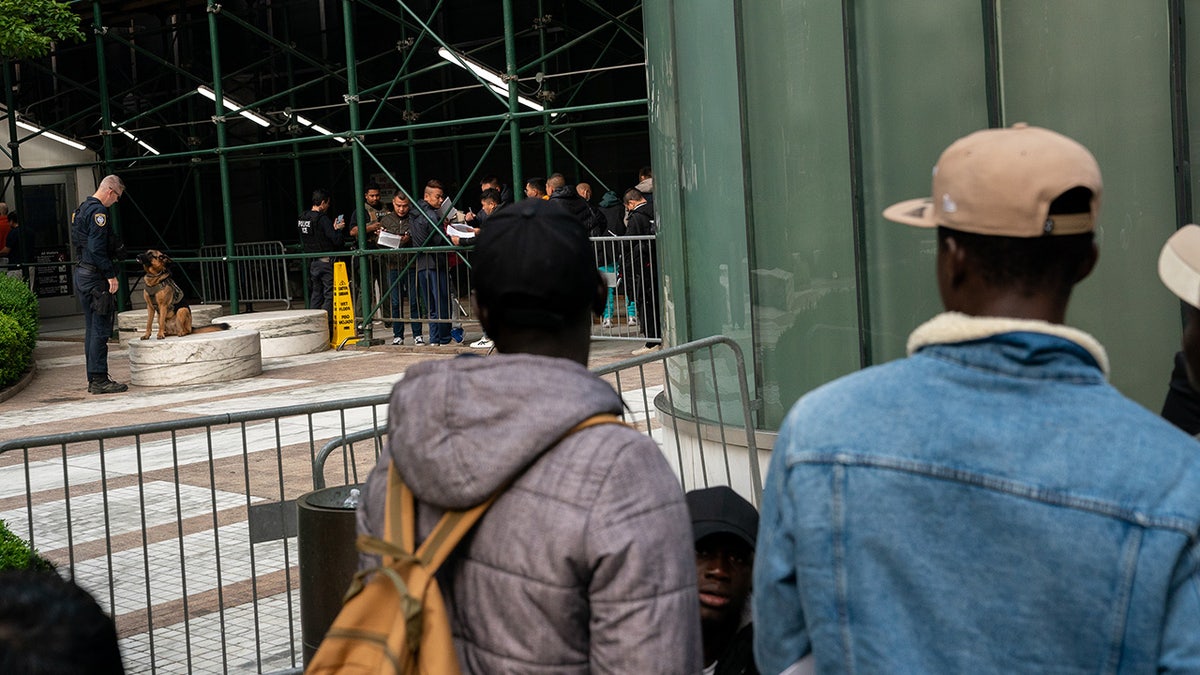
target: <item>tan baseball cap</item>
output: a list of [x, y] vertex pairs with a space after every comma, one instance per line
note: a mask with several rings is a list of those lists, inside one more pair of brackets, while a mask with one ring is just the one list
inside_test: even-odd
[[1188, 224], [1174, 233], [1163, 246], [1158, 263], [1158, 273], [1164, 285], [1183, 301], [1200, 309], [1200, 226]]
[[[1027, 237], [1075, 234], [1093, 231], [1098, 214], [1102, 189], [1102, 176], [1096, 160], [1086, 148], [1074, 140], [1050, 130], [1019, 123], [1009, 128], [977, 131], [954, 142], [942, 154], [933, 170], [932, 197], [910, 200], [894, 204], [883, 212], [884, 217], [895, 222], [921, 227], [943, 226], [960, 231], [996, 236]], [[1067, 191], [1078, 187], [1087, 188], [1093, 193], [1088, 213], [1048, 215], [1050, 203]]]

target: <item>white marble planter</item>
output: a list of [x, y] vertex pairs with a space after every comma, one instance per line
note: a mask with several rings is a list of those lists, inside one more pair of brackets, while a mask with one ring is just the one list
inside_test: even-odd
[[198, 334], [161, 340], [133, 340], [128, 343], [131, 383], [140, 386], [169, 386], [230, 381], [260, 375], [262, 370], [259, 332], [247, 330], [226, 330], [218, 332]]
[[[140, 338], [144, 334], [147, 312], [145, 308], [118, 312], [117, 321], [117, 327], [120, 341], [123, 343]], [[210, 325], [213, 319], [219, 316], [226, 310], [223, 306], [216, 304], [199, 304], [190, 306], [192, 317], [193, 328], [197, 328]], [[152, 327], [151, 339], [156, 339], [158, 322], [156, 315]]]
[[257, 330], [261, 336], [262, 357], [267, 358], [315, 353], [329, 349], [328, 317], [324, 310], [282, 310], [222, 316], [213, 319], [212, 323], [229, 325], [232, 329]]

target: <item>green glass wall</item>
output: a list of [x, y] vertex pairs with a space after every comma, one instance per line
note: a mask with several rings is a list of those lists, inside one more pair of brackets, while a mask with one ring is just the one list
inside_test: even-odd
[[1200, 0], [1149, 3], [1112, 0], [908, 0], [902, 3], [873, 0], [759, 0], [742, 2], [645, 0], [652, 147], [669, 344], [722, 332], [737, 338], [754, 365], [752, 389], [759, 402], [759, 427], [775, 430], [795, 399], [825, 382], [862, 367], [903, 356], [908, 333], [941, 310], [933, 278], [936, 233], [887, 222], [879, 214], [889, 203], [929, 194], [931, 166], [949, 142], [976, 129], [1022, 121], [1059, 130], [1087, 144], [1102, 165], [1106, 184], [1098, 236], [1101, 264], [1076, 291], [1068, 322], [1096, 335], [1110, 352], [1115, 386], [1154, 411], [1160, 406], [1180, 330], [1178, 304], [1157, 280], [1155, 264], [1163, 240], [1188, 218], [1197, 184], [1187, 167], [1198, 135], [1188, 74], [1200, 74], [1200, 58], [1185, 48], [1189, 41], [1200, 52]]

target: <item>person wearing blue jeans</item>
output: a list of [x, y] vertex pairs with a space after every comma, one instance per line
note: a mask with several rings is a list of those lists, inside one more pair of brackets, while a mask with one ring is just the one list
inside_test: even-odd
[[417, 271], [417, 284], [420, 291], [422, 303], [428, 308], [430, 322], [429, 327], [429, 345], [445, 345], [451, 343], [450, 326], [448, 322], [438, 320], [450, 318], [447, 287], [447, 271], [442, 265]]
[[404, 337], [404, 323], [400, 320], [402, 316], [402, 296], [407, 296], [409, 313], [408, 317], [414, 320], [410, 322], [411, 334], [414, 339], [422, 337], [422, 331], [421, 322], [416, 320], [420, 317], [419, 308], [417, 273], [411, 269], [405, 271], [403, 280], [399, 279], [401, 273], [399, 269], [388, 269], [387, 276], [387, 283], [392, 290], [391, 295], [391, 308], [393, 340], [393, 345], [402, 345]]
[[[445, 253], [417, 253], [416, 271], [417, 283], [421, 299], [429, 314], [429, 345], [445, 345], [450, 343], [450, 337], [447, 263]], [[418, 212], [412, 222], [411, 235], [415, 246], [428, 247], [449, 245], [449, 241], [442, 230], [442, 218], [438, 212], [445, 200], [445, 188], [440, 181], [434, 179], [425, 184], [423, 199], [418, 202]]]
[[1107, 673], [1200, 672], [1200, 453], [1195, 440], [1122, 394], [1108, 382], [1109, 362], [1103, 346], [1086, 332], [1064, 325], [1071, 293], [1099, 260], [1094, 235], [1103, 188], [1099, 165], [1084, 146], [1050, 130], [1020, 125], [971, 133], [946, 148], [933, 171], [931, 198], [899, 203], [883, 212], [888, 220], [936, 230], [935, 277], [945, 312], [917, 327], [907, 339], [908, 356], [852, 374], [807, 393], [791, 410], [780, 429], [764, 488], [753, 578], [754, 647], [761, 672], [988, 673], [1038, 672]]
[[126, 384], [116, 382], [109, 378], [107, 356], [115, 310], [115, 294], [118, 289], [117, 269], [112, 259], [115, 246], [108, 209], [118, 201], [125, 189], [123, 182], [115, 174], [103, 178], [97, 191], [83, 202], [73, 215], [71, 229], [77, 264], [74, 274], [75, 292], [82, 306], [85, 323], [85, 353], [88, 391], [93, 394], [121, 393], [129, 389]]
[[[401, 321], [402, 294], [408, 295], [409, 318], [414, 319], [411, 324], [411, 330], [415, 345], [422, 342], [422, 333], [421, 322], [414, 320], [419, 318], [418, 288], [415, 265], [410, 253], [388, 256], [387, 284], [391, 291], [391, 309], [393, 340], [392, 345], [403, 345], [404, 325]], [[411, 212], [412, 203], [408, 196], [401, 192], [397, 192], [392, 201], [392, 211], [381, 216], [380, 223], [381, 229], [385, 232], [399, 237], [398, 248], [403, 249], [413, 246], [412, 232], [414, 221], [420, 216]], [[403, 269], [404, 278], [398, 281]]]

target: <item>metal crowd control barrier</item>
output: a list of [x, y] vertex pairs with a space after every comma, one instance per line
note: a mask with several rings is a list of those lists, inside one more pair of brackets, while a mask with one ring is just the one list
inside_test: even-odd
[[[300, 672], [302, 653], [295, 498], [317, 488], [362, 482], [382, 451], [388, 395], [374, 396], [0, 442], [0, 519], [89, 591], [114, 615], [128, 672], [251, 673]], [[623, 396], [627, 420], [656, 440], [686, 489], [728, 483], [756, 504], [760, 500], [762, 463], [753, 429], [754, 402], [750, 399], [743, 356], [735, 341], [717, 336], [594, 369]]]
[[[316, 450], [328, 440], [358, 429], [384, 429], [387, 395], [0, 442], [0, 519], [87, 590], [114, 616], [126, 664], [130, 673], [257, 673], [299, 668], [301, 652], [295, 509], [293, 499], [312, 489], [310, 469]], [[338, 480], [344, 484], [358, 482], [375, 463], [375, 451], [346, 454]]]
[[[337, 258], [347, 263], [357, 327], [367, 326], [365, 317], [382, 322], [386, 334], [372, 336], [386, 339], [388, 334], [396, 334], [394, 323], [401, 323], [401, 333], [410, 345], [416, 330], [428, 341], [430, 323], [445, 323], [471, 337], [481, 334], [481, 328], [470, 312], [471, 268], [469, 247], [455, 248], [443, 246], [424, 249], [372, 249]], [[657, 343], [661, 284], [658, 278], [653, 236], [592, 238], [598, 267], [609, 289], [603, 316], [594, 321], [592, 338]], [[236, 262], [240, 302], [278, 301], [291, 308], [291, 294], [287, 273], [288, 257], [281, 241], [235, 243], [234, 256], [249, 258]], [[204, 303], [218, 303], [230, 301], [224, 244], [200, 248], [201, 294]], [[446, 316], [431, 311], [436, 296], [419, 282], [414, 255], [426, 250], [441, 258], [442, 287], [437, 290], [445, 300]], [[371, 306], [365, 311], [361, 308], [356, 256], [367, 256]], [[308, 258], [300, 257], [304, 287], [308, 284]]]
[[[425, 290], [417, 273], [415, 256], [424, 249], [378, 249], [367, 252], [369, 275], [372, 286], [370, 316], [384, 324], [387, 334], [394, 334], [393, 328], [396, 322], [401, 323], [401, 333], [410, 343], [415, 330], [420, 330], [423, 338], [429, 339], [429, 323], [449, 323], [452, 330], [458, 327], [477, 336], [480, 330], [477, 320], [472, 318], [470, 310], [471, 270], [469, 260], [470, 248], [433, 247], [433, 254], [439, 258], [442, 284], [438, 291], [445, 300], [447, 313], [432, 319], [433, 294]], [[357, 318], [364, 314], [357, 305], [360, 296], [356, 289], [352, 291]], [[352, 272], [350, 282], [353, 290], [357, 285], [357, 278]], [[355, 324], [364, 325], [360, 318]], [[377, 339], [387, 335], [374, 335]]]
[[635, 340], [641, 342], [659, 342], [658, 324], [659, 318], [661, 282], [658, 276], [654, 236], [630, 236], [626, 237], [591, 237], [598, 266], [608, 288], [605, 308], [602, 316], [593, 326], [592, 337], [598, 339]]
[[[759, 454], [753, 421], [757, 404], [750, 396], [744, 357], [738, 344], [728, 337], [714, 336], [592, 369], [613, 386], [624, 401], [626, 421], [659, 443], [676, 473], [684, 490], [729, 484], [757, 505], [762, 494], [762, 475], [767, 456]], [[312, 482], [315, 490], [327, 487], [326, 462], [340, 450], [339, 475], [346, 475], [353, 458], [381, 449], [386, 429], [367, 428], [331, 440], [314, 455]]]
[[[291, 294], [288, 282], [285, 249], [281, 241], [234, 243], [234, 255], [238, 257], [247, 256], [253, 259], [237, 260], [235, 264], [238, 283], [239, 302], [263, 302], [274, 301], [283, 302], [287, 308], [291, 309]], [[201, 262], [201, 295], [205, 303], [221, 303], [230, 301], [226, 263], [226, 249], [224, 244], [204, 246], [199, 250], [199, 257], [207, 259]]]
[[[420, 249], [374, 250], [367, 252], [372, 287], [370, 316], [390, 329], [397, 320], [402, 326], [401, 335], [411, 341], [414, 323], [427, 340], [429, 322], [450, 323], [452, 328], [463, 328], [473, 336], [482, 329], [470, 313], [470, 291], [472, 287], [470, 248], [453, 249], [437, 246], [435, 255], [442, 256], [445, 287], [439, 290], [448, 301], [449, 315], [431, 319], [430, 298], [421, 288], [415, 270], [414, 256]], [[609, 289], [603, 316], [594, 320], [592, 338], [646, 342], [660, 342], [658, 327], [661, 283], [658, 277], [653, 236], [597, 237], [591, 239], [600, 271]], [[363, 325], [361, 308], [356, 306], [357, 325]], [[351, 269], [351, 288], [357, 287], [357, 277]], [[352, 293], [355, 304], [359, 301], [359, 294], [355, 289]]]

